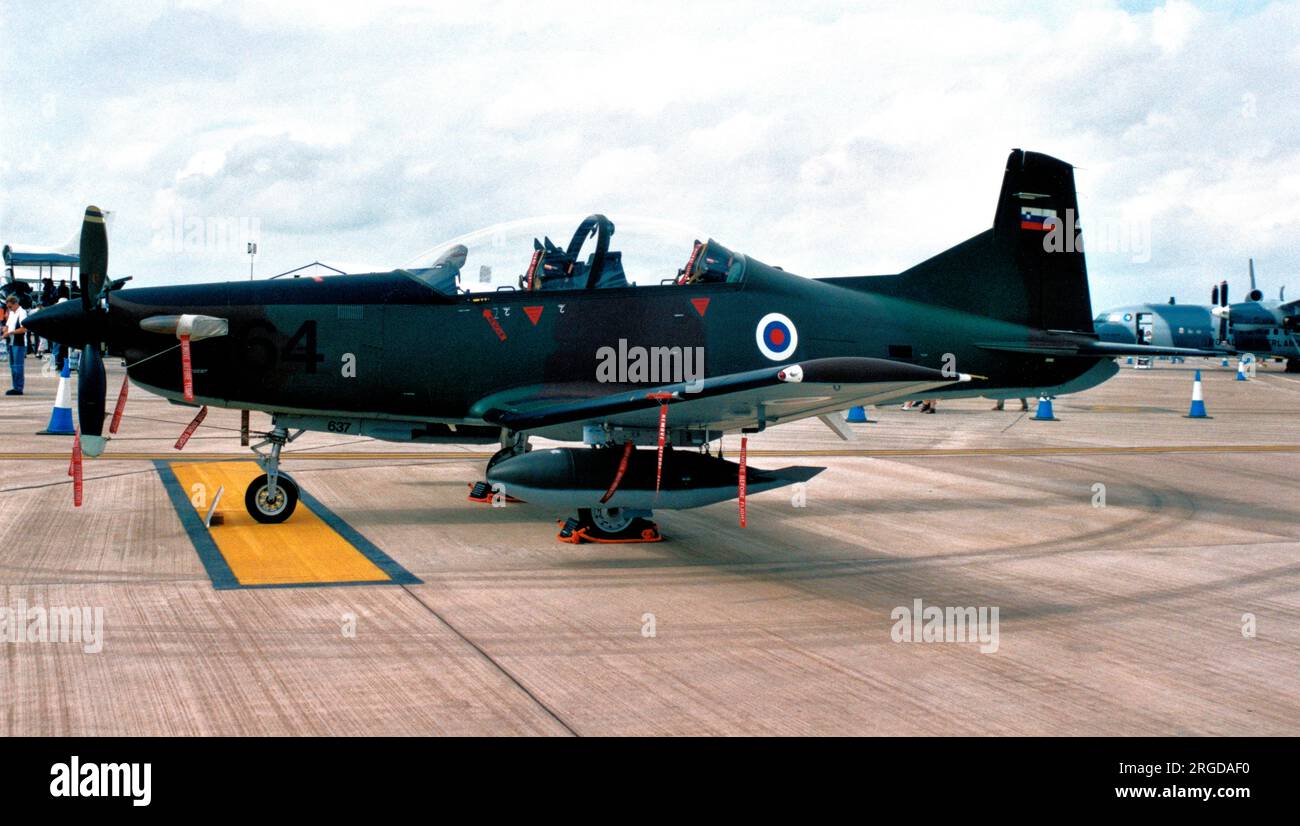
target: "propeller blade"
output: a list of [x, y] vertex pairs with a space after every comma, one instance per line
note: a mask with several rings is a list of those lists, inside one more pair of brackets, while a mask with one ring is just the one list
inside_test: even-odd
[[106, 381], [104, 365], [98, 344], [89, 344], [83, 348], [78, 375], [77, 401], [78, 405], [78, 423], [80, 428], [82, 453], [92, 458], [100, 456], [107, 440], [102, 434], [106, 407]]
[[1255, 270], [1253, 261], [1253, 257], [1249, 259], [1249, 269], [1250, 285], [1252, 293], [1256, 288]]
[[1214, 285], [1212, 289], [1211, 306], [1219, 306], [1219, 289], [1218, 285]]
[[98, 207], [92, 205], [86, 208], [80, 239], [79, 260], [81, 297], [83, 310], [88, 312], [97, 303], [107, 277], [108, 251], [104, 214]]
[[[1229, 283], [1225, 280], [1220, 282], [1219, 289], [1219, 308], [1227, 308], [1229, 304]], [[1225, 343], [1228, 339], [1228, 320], [1226, 314], [1219, 314], [1218, 340]]]

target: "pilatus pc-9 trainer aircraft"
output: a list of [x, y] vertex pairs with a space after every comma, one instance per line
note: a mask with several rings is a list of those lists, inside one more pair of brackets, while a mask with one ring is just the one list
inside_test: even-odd
[[[88, 207], [80, 241], [82, 299], [41, 310], [26, 325], [40, 335], [84, 350], [78, 379], [80, 443], [89, 457], [104, 451], [105, 381], [101, 351], [124, 358], [131, 382], [177, 403], [265, 411], [273, 425], [254, 450], [265, 472], [246, 491], [247, 510], [261, 523], [287, 520], [295, 510], [299, 488], [280, 468], [281, 448], [304, 431], [317, 430], [398, 441], [500, 444], [472, 497], [488, 500], [487, 490], [573, 514], [559, 535], [567, 541], [654, 541], [660, 538], [651, 510], [697, 507], [806, 480], [822, 469], [798, 467], [767, 471], [729, 461], [709, 450], [726, 433], [753, 433], [815, 415], [844, 432], [833, 414], [848, 407], [921, 397], [1011, 397], [1081, 391], [1115, 374], [1114, 356], [1132, 354], [1200, 355], [1199, 350], [1104, 343], [1094, 333], [1083, 252], [1045, 251], [1044, 233], [1077, 204], [1071, 165], [1046, 155], [1015, 150], [1010, 153], [992, 228], [898, 275], [808, 280], [726, 248], [714, 240], [686, 245], [656, 284], [629, 283], [612, 222], [598, 214], [584, 220], [566, 248], [545, 240], [517, 250], [519, 282], [487, 293], [462, 287], [461, 272], [476, 265], [466, 245], [450, 245], [427, 267], [361, 275], [130, 289], [107, 276], [107, 239], [100, 210]], [[582, 446], [530, 449], [533, 435]], [[683, 362], [700, 366], [691, 376], [665, 368]]]

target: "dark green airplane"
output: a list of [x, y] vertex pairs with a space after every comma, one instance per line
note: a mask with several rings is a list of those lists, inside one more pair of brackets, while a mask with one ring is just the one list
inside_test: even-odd
[[[468, 250], [455, 245], [429, 268], [323, 278], [127, 289], [107, 276], [107, 242], [100, 210], [88, 207], [81, 237], [82, 302], [69, 302], [34, 313], [26, 326], [47, 338], [83, 348], [78, 395], [81, 442], [90, 457], [104, 450], [105, 384], [101, 350], [124, 359], [132, 382], [175, 403], [266, 411], [274, 424], [255, 450], [265, 472], [246, 492], [248, 511], [259, 522], [281, 522], [294, 512], [299, 488], [279, 470], [282, 447], [307, 429], [409, 442], [500, 444], [470, 498], [487, 501], [509, 497], [574, 513], [559, 536], [568, 541], [654, 541], [660, 537], [651, 510], [697, 507], [806, 480], [822, 468], [743, 469], [709, 450], [725, 433], [756, 433], [777, 424], [818, 416], [845, 437], [838, 410], [911, 398], [1013, 397], [1081, 391], [1116, 373], [1115, 356], [1134, 354], [1202, 355], [1202, 350], [1104, 343], [1094, 333], [1083, 251], [1046, 251], [1043, 238], [1055, 217], [1077, 208], [1072, 166], [1055, 158], [1017, 149], [1010, 153], [992, 228], [898, 275], [809, 280], [707, 241], [681, 251], [687, 265], [652, 287], [628, 283], [619, 251], [610, 248], [615, 226], [600, 214], [585, 219], [566, 248], [539, 241], [518, 253], [527, 264], [517, 288], [477, 294], [457, 288]], [[533, 435], [585, 446], [530, 449]], [[185, 336], [193, 365], [187, 374], [178, 337]]]

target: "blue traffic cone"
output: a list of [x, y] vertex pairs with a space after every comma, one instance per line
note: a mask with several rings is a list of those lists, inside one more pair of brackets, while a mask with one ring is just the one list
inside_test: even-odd
[[1247, 381], [1248, 379], [1245, 370], [1245, 366], [1243, 361], [1239, 360], [1238, 363], [1237, 370], [1236, 381]]
[[1203, 398], [1203, 392], [1201, 374], [1199, 370], [1196, 370], [1193, 385], [1191, 405], [1186, 418], [1211, 418], [1207, 414]]
[[1229, 361], [1227, 357], [1224, 357], [1221, 362], [1221, 367], [1225, 367], [1225, 368], [1229, 366]]
[[846, 420], [849, 423], [871, 423], [864, 406], [852, 406], [847, 413]]
[[1039, 399], [1035, 414], [1031, 419], [1034, 421], [1060, 421], [1054, 415], [1052, 398], [1043, 394]]
[[70, 361], [66, 358], [60, 376], [54, 404], [48, 426], [44, 431], [40, 431], [37, 435], [74, 435], [75, 431], [70, 403], [71, 396], [70, 389]]

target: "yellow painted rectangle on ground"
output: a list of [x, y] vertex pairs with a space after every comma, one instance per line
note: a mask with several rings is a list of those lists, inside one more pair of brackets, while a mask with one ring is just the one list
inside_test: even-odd
[[387, 582], [392, 578], [344, 538], [301, 500], [290, 519], [280, 524], [259, 524], [247, 512], [244, 502], [246, 487], [263, 472], [254, 462], [247, 461], [176, 463], [170, 466], [183, 492], [202, 522], [218, 489], [225, 488], [216, 510], [222, 517], [220, 524], [213, 524], [207, 530], [240, 585], [300, 585], [359, 582]]

